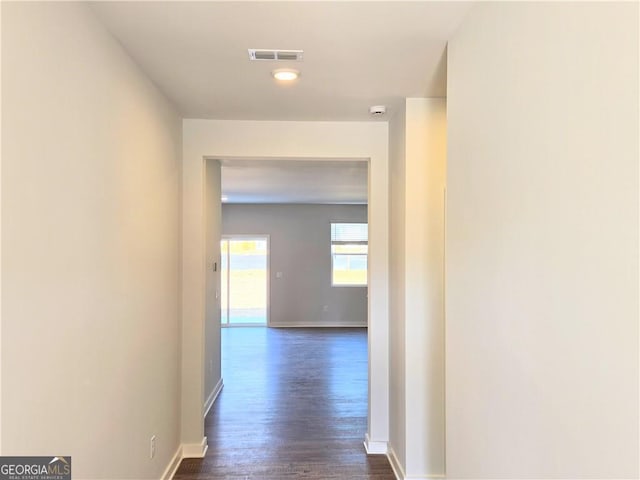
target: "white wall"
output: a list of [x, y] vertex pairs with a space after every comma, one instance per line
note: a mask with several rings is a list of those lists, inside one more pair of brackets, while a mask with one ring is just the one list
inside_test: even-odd
[[[179, 243], [180, 122], [176, 113], [93, 16], [86, 5], [75, 3], [3, 3], [2, 8], [2, 343], [2, 454], [7, 455], [72, 455], [74, 478], [159, 478], [179, 445], [179, 420]], [[157, 454], [149, 460], [150, 436], [157, 435]]]
[[387, 123], [378, 122], [289, 122], [192, 120], [183, 120], [183, 396], [182, 437], [184, 442], [191, 444], [201, 443], [203, 436], [202, 409], [202, 389], [190, 389], [203, 374], [204, 362], [202, 350], [196, 347], [202, 343], [204, 315], [204, 273], [205, 262], [203, 214], [205, 202], [203, 194], [204, 158], [244, 158], [369, 159], [369, 250], [369, 362], [369, 446], [386, 449], [388, 434], [388, 231]]
[[407, 421], [406, 472], [408, 477], [445, 474], [444, 457], [444, 192], [446, 157], [446, 103], [444, 99], [408, 98], [406, 102], [406, 168], [405, 187], [406, 199], [405, 250], [406, 254], [405, 277], [405, 299], [406, 377], [407, 381], [406, 408]]
[[530, 3], [481, 3], [474, 7], [448, 46], [448, 84], [447, 291], [446, 373], [447, 377], [447, 473], [449, 478], [638, 478], [638, 314], [638, 3]]
[[391, 234], [391, 290], [390, 359], [391, 365], [390, 458], [397, 472], [404, 478], [421, 478], [444, 475], [444, 279], [444, 194], [446, 151], [446, 104], [444, 99], [407, 98], [403, 110], [392, 119], [390, 129], [390, 159], [392, 227]]
[[390, 251], [389, 257], [390, 265], [390, 280], [389, 289], [390, 305], [389, 328], [389, 391], [390, 403], [389, 421], [390, 425], [389, 454], [391, 458], [395, 457], [403, 470], [406, 463], [405, 445], [406, 425], [406, 403], [405, 388], [406, 384], [405, 365], [405, 261], [405, 223], [406, 193], [405, 189], [406, 161], [406, 105], [404, 101], [389, 122], [389, 141], [390, 231], [389, 235]]
[[[271, 205], [225, 204], [222, 208], [222, 231], [224, 235], [241, 234], [264, 234], [270, 236], [269, 253], [269, 300], [270, 326], [367, 326], [367, 287], [331, 287], [331, 265], [330, 224], [336, 222], [367, 223], [367, 205]], [[282, 272], [281, 278], [276, 278], [276, 272]]]

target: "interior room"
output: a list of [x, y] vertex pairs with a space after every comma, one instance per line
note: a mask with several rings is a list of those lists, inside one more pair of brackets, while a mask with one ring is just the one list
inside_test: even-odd
[[[251, 322], [252, 309], [261, 308], [261, 323], [274, 327], [338, 327], [342, 326], [367, 327], [367, 217], [368, 162], [355, 160], [227, 160], [221, 164], [221, 230], [223, 239], [235, 240], [238, 269], [229, 283], [224, 280], [225, 272], [234, 272], [233, 257], [229, 270], [222, 269], [222, 289], [233, 298], [228, 303], [231, 315], [222, 314], [223, 324], [246, 324]], [[268, 258], [259, 265], [264, 271], [258, 280], [252, 281], [255, 270], [246, 266], [256, 255], [243, 240], [252, 240], [251, 236], [265, 239], [261, 245], [268, 243]], [[250, 298], [255, 291], [264, 292], [264, 298]], [[231, 288], [224, 288], [226, 282]]]
[[[639, 88], [639, 2], [225, 1], [192, 2], [1, 2], [0, 317], [0, 475], [41, 463], [67, 478], [125, 480], [261, 479], [636, 479], [640, 477]], [[321, 201], [322, 187], [332, 187], [336, 199]], [[322, 181], [325, 170], [334, 170], [333, 182]]]
[[[362, 444], [367, 422], [367, 283], [368, 231], [367, 218], [368, 162], [360, 160], [248, 159], [224, 159], [220, 161], [221, 212], [220, 321], [205, 324], [210, 370], [205, 373], [205, 432], [210, 460], [215, 460], [216, 467], [204, 470], [199, 459], [184, 460], [173, 478], [190, 478], [196, 470], [221, 478], [233, 477], [239, 472], [250, 472], [258, 478], [275, 477], [299, 472], [300, 465], [314, 464], [304, 475], [319, 479], [334, 474], [338, 463], [343, 476], [356, 477], [373, 473], [380, 478], [395, 478], [384, 456], [367, 456]], [[220, 377], [213, 367], [219, 351], [221, 355]]]

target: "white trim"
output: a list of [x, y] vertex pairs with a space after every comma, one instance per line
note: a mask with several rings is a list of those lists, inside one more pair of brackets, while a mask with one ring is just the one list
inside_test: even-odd
[[387, 457], [394, 473], [396, 479], [401, 480], [405, 479], [405, 474], [403, 469], [397, 457], [395, 452], [392, 447], [388, 447]]
[[337, 328], [341, 327], [348, 328], [366, 328], [368, 327], [367, 323], [359, 324], [352, 324], [330, 323], [321, 323], [315, 322], [303, 323], [305, 322], [286, 323], [272, 322], [268, 327], [277, 328], [285, 328], [290, 327], [295, 328], [299, 327], [306, 328], [312, 327], [323, 328]]
[[[202, 420], [203, 387], [205, 362], [201, 359], [204, 341], [202, 337], [205, 321], [205, 276], [202, 263], [206, 255], [204, 241], [205, 233], [203, 183], [205, 171], [203, 159], [222, 160], [234, 159], [339, 160], [355, 159], [368, 161], [368, 199], [369, 248], [368, 347], [369, 394], [367, 403], [368, 421], [367, 429], [374, 438], [388, 438], [389, 424], [389, 311], [388, 307], [389, 261], [389, 215], [388, 208], [389, 192], [388, 169], [389, 165], [388, 126], [386, 122], [359, 122], [229, 121], [185, 118], [182, 122], [183, 133], [182, 204], [182, 288], [183, 372], [182, 393], [182, 431], [186, 438], [198, 438], [203, 431]], [[284, 135], [302, 140], [299, 142], [273, 142], [273, 138]], [[185, 380], [193, 375], [198, 388], [193, 388], [193, 383]]]
[[406, 476], [401, 464], [398, 459], [395, 452], [392, 447], [389, 446], [387, 454], [387, 457], [397, 480], [413, 480], [436, 479], [442, 479], [446, 478], [446, 475], [439, 474], [431, 475], [420, 475]]
[[221, 377], [219, 380], [206, 401], [204, 407], [204, 413], [203, 417], [206, 417], [218, 396], [221, 391], [223, 387], [223, 380]]
[[199, 444], [182, 444], [182, 458], [203, 458], [205, 455], [208, 447], [206, 435]]
[[160, 480], [172, 480], [176, 472], [179, 467], [183, 457], [182, 454], [182, 445], [179, 445], [175, 453], [164, 472]]
[[382, 454], [387, 454], [388, 450], [388, 442], [384, 441], [372, 441], [369, 437], [367, 432], [365, 435], [364, 445], [367, 455]]
[[223, 329], [232, 328], [230, 329], [237, 328], [267, 328], [270, 326], [263, 323], [236, 323], [232, 324], [221, 324], [221, 328]]
[[435, 474], [433, 475], [420, 475], [406, 476], [401, 480], [418, 480], [441, 479], [445, 479], [447, 475]]

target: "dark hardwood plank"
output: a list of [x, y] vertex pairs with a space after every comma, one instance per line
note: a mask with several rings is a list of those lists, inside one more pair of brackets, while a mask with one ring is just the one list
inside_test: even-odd
[[348, 328], [330, 329], [272, 329], [258, 328], [227, 328], [222, 331], [222, 352], [224, 388], [205, 421], [205, 433], [208, 438], [209, 448], [204, 459], [184, 459], [174, 477], [175, 480], [252, 479], [270, 480], [285, 479], [358, 479], [391, 480], [395, 478], [385, 455], [366, 456], [363, 445], [367, 416], [367, 329]]

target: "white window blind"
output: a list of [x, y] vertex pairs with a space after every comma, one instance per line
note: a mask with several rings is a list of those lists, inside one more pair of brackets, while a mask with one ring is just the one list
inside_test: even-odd
[[332, 279], [332, 286], [367, 286], [367, 281], [368, 231], [368, 224], [364, 223], [331, 223], [331, 230]]
[[368, 225], [365, 223], [331, 223], [331, 239], [332, 243], [337, 243], [342, 244], [346, 243], [353, 244], [366, 244], [368, 241]]

